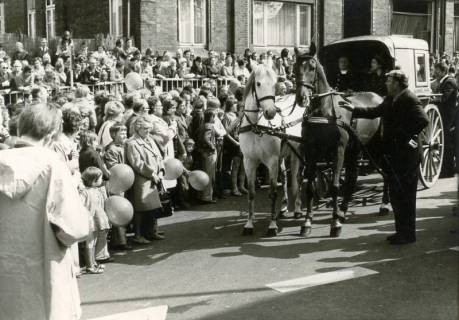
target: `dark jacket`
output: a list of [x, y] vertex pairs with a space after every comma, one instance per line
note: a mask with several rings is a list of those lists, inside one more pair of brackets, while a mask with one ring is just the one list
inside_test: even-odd
[[87, 168], [91, 166], [99, 168], [103, 173], [103, 178], [104, 180], [108, 180], [109, 176], [103, 161], [101, 157], [97, 151], [91, 148], [87, 148], [80, 151], [79, 160], [79, 167], [81, 174]]
[[195, 64], [191, 67], [190, 72], [198, 76], [201, 76], [206, 77], [207, 75], [207, 70], [206, 65], [202, 64], [202, 68], [200, 69], [198, 68], [196, 64]]
[[100, 74], [96, 68], [94, 71], [92, 71], [87, 68], [83, 71], [81, 79], [83, 84], [94, 84], [100, 81]]
[[207, 153], [211, 154], [216, 152], [216, 133], [215, 129], [214, 124], [210, 123], [205, 123], [203, 127], [201, 127], [198, 134], [197, 147], [198, 151], [202, 153]]
[[456, 103], [457, 99], [458, 88], [455, 80], [452, 76], [448, 76], [438, 87], [438, 92], [442, 94], [440, 101], [438, 106], [440, 111], [443, 124], [447, 131], [453, 124], [457, 107]]
[[349, 69], [345, 75], [340, 72], [337, 73], [336, 80], [334, 84], [333, 83], [333, 87], [337, 89], [337, 91], [355, 90], [356, 85], [355, 84], [355, 77], [353, 73]]
[[428, 124], [428, 119], [421, 102], [413, 92], [406, 88], [396, 99], [387, 96], [379, 106], [373, 108], [369, 107], [355, 107], [353, 116], [357, 118], [366, 118], [370, 119], [382, 117], [382, 127], [383, 153], [391, 157], [396, 165], [405, 168], [414, 169], [418, 163], [419, 155], [417, 150], [409, 145], [409, 140], [414, 139]]
[[366, 80], [366, 91], [373, 92], [383, 97], [387, 95], [387, 89], [385, 84], [386, 78], [384, 71], [380, 76], [375, 72], [370, 72]]

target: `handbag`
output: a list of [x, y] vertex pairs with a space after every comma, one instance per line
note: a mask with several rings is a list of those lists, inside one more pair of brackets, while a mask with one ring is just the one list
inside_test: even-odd
[[159, 198], [161, 203], [161, 207], [153, 211], [153, 217], [154, 219], [158, 219], [167, 217], [172, 216], [174, 210], [172, 206], [171, 198], [171, 194], [165, 188], [162, 182], [162, 181], [156, 185], [159, 194]]

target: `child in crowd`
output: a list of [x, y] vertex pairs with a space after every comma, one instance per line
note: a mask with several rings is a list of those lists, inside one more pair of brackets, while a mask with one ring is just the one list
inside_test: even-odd
[[204, 191], [200, 192], [198, 196], [199, 200], [204, 204], [216, 203], [216, 201], [213, 197], [213, 188], [215, 184], [216, 172], [217, 151], [216, 138], [217, 135], [214, 124], [216, 116], [215, 110], [209, 109], [204, 112], [204, 123], [198, 133], [197, 149], [201, 158], [202, 169], [209, 175], [210, 182]]
[[[105, 148], [104, 156], [103, 156], [105, 164], [108, 170], [118, 164], [125, 164], [125, 159], [124, 144], [127, 138], [127, 127], [120, 122], [117, 122], [110, 127], [109, 131], [111, 137], [113, 141]], [[126, 233], [126, 227], [113, 227], [112, 231], [111, 244], [110, 248], [117, 250], [130, 250], [133, 248], [127, 244]]]
[[80, 133], [80, 142], [79, 163], [79, 168], [81, 173], [87, 168], [92, 166], [99, 168], [103, 172], [103, 176], [104, 180], [108, 180], [109, 176], [109, 173], [97, 149], [98, 148], [97, 141], [97, 136], [94, 132], [90, 131], [84, 131]]
[[230, 96], [226, 102], [225, 109], [225, 115], [222, 122], [228, 134], [225, 137], [223, 149], [224, 155], [224, 170], [226, 173], [231, 167], [231, 178], [232, 194], [235, 196], [240, 196], [247, 193], [244, 185], [245, 183], [245, 175], [241, 151], [239, 146], [238, 127], [240, 123], [240, 118], [238, 114], [238, 108], [237, 101], [234, 96]]
[[185, 209], [189, 208], [190, 206], [189, 202], [190, 198], [190, 193], [188, 179], [188, 173], [193, 170], [193, 156], [195, 144], [194, 139], [188, 138], [184, 141], [185, 153], [181, 159], [184, 169], [184, 174], [180, 176], [177, 180], [177, 194], [179, 206]]
[[83, 172], [81, 177], [85, 188], [80, 191], [80, 196], [84, 205], [87, 209], [89, 214], [89, 220], [90, 232], [85, 243], [85, 256], [86, 272], [90, 274], [99, 274], [104, 272], [105, 265], [101, 264], [96, 261], [106, 261], [110, 259], [107, 247], [107, 234], [110, 227], [109, 221], [107, 215], [104, 210], [104, 204], [107, 197], [107, 192], [104, 186], [102, 186], [102, 172], [99, 168], [93, 167], [88, 167]]

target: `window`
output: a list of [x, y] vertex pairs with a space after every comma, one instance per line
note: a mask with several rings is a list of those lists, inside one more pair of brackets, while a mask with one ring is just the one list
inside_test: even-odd
[[0, 4], [0, 34], [6, 33], [5, 32], [5, 13], [4, 9], [5, 7], [3, 2], [1, 3]]
[[427, 67], [426, 54], [424, 53], [416, 53], [416, 84], [417, 86], [422, 85], [427, 85]]
[[46, 0], [46, 34], [48, 39], [56, 37], [55, 36], [55, 0]]
[[311, 16], [312, 6], [308, 5], [270, 1], [253, 1], [253, 41], [254, 45], [263, 46], [305, 46], [310, 45], [312, 24]]
[[36, 19], [35, 4], [35, 0], [27, 0], [27, 9], [28, 15], [27, 13], [28, 31], [28, 35], [33, 38], [37, 37], [36, 36]]
[[196, 44], [200, 45], [206, 43], [207, 23], [207, 0], [178, 0], [179, 30], [178, 38], [181, 44]]
[[454, 30], [453, 34], [454, 47], [454, 51], [459, 51], [459, 2], [454, 4]]
[[123, 34], [123, 9], [122, 0], [110, 0], [110, 34], [114, 36], [122, 36]]
[[422, 1], [398, 0], [393, 0], [393, 11], [391, 27], [391, 34], [403, 35], [426, 40], [431, 46], [432, 44], [433, 17], [432, 12], [434, 11], [433, 7], [434, 3], [431, 1], [420, 0]]

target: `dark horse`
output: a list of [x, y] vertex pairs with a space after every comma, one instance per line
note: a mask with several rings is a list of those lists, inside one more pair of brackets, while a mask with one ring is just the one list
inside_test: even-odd
[[[306, 217], [300, 231], [301, 236], [308, 236], [311, 232], [311, 228], [313, 217], [312, 207], [313, 189], [312, 185], [317, 171], [317, 162], [329, 162], [333, 171], [333, 179], [330, 187], [333, 212], [330, 233], [330, 237], [338, 237], [341, 232], [342, 225], [357, 179], [357, 162], [361, 144], [367, 143], [377, 131], [379, 126], [379, 119], [359, 121], [355, 129], [351, 127], [352, 113], [340, 107], [339, 103], [344, 100], [339, 94], [331, 90], [327, 80], [322, 66], [315, 57], [315, 45], [311, 44], [309, 52], [304, 54], [296, 49], [296, 63], [294, 69], [296, 80], [296, 98], [299, 105], [307, 104], [303, 123], [302, 134], [303, 148], [306, 164], [305, 175], [307, 180], [306, 191]], [[377, 106], [382, 102], [382, 98], [371, 92], [362, 92], [346, 98], [354, 105]], [[343, 166], [345, 170], [345, 178], [343, 186], [343, 202], [338, 206], [338, 194], [340, 177]]]

